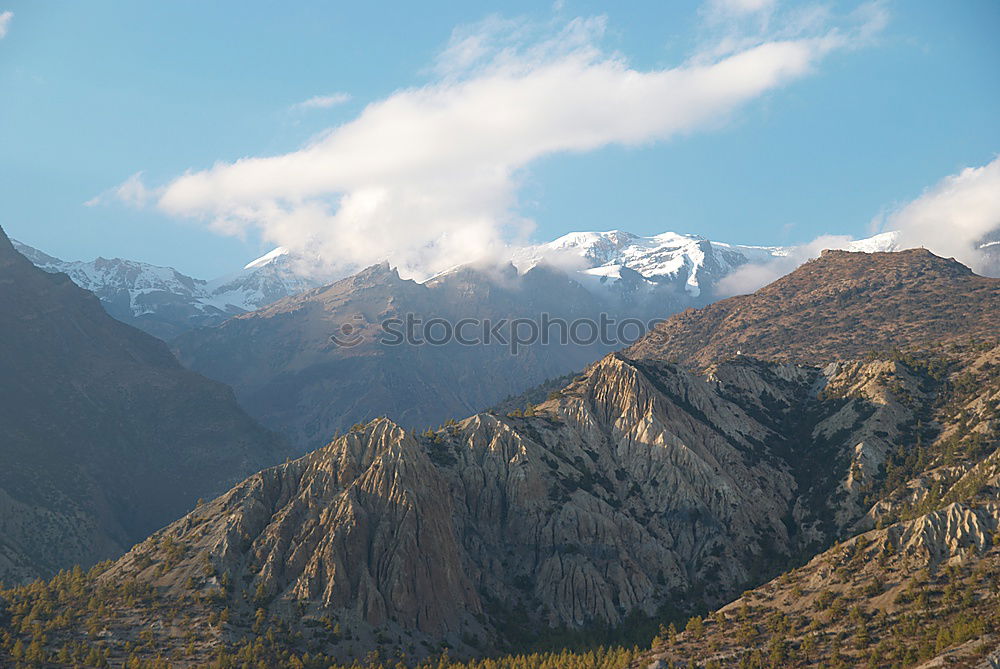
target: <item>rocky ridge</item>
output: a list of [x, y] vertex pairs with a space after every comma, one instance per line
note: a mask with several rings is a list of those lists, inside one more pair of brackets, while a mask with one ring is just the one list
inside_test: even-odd
[[823, 255], [750, 295], [731, 297], [698, 310], [689, 310], [669, 318], [627, 351], [630, 357], [675, 359], [702, 368], [717, 360], [741, 353], [775, 360], [805, 362], [853, 359], [879, 348], [932, 345], [973, 337], [995, 338], [998, 333], [996, 315], [1000, 309], [1000, 281], [976, 275], [956, 261], [943, 259], [922, 248], [889, 253], [857, 253], [846, 251], [824, 251]]

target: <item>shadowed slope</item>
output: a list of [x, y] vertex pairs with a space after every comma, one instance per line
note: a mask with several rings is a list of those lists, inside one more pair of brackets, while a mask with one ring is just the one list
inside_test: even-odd
[[216, 494], [235, 481], [279, 458], [277, 440], [240, 411], [229, 389], [182, 368], [161, 341], [109, 317], [93, 295], [77, 287], [63, 274], [46, 274], [17, 253], [0, 230], [0, 457], [0, 579], [8, 581], [53, 573], [58, 568], [111, 557], [191, 507], [198, 498]]

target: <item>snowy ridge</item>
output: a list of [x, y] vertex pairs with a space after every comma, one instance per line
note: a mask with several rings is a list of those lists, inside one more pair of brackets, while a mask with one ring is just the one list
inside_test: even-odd
[[204, 290], [205, 281], [189, 277], [173, 269], [130, 260], [98, 258], [92, 261], [62, 261], [12, 239], [14, 247], [40, 268], [50, 273], [61, 272], [66, 274], [79, 286], [94, 293], [103, 301], [120, 300], [126, 294], [131, 309], [136, 316], [148, 313], [151, 309], [144, 297], [160, 292], [196, 300]]
[[898, 231], [890, 231], [875, 235], [871, 237], [850, 242], [846, 245], [843, 250], [872, 253], [874, 252], [897, 251], [902, 248], [899, 242], [900, 235]]
[[303, 260], [292, 254], [282, 246], [249, 263], [241, 270], [208, 282], [206, 288], [205, 303], [221, 308], [235, 308], [245, 312], [255, 310], [281, 299], [341, 278], [337, 276], [315, 278], [323, 275], [307, 268]]
[[279, 246], [268, 253], [246, 264], [243, 269], [246, 270], [250, 270], [264, 266], [277, 261], [281, 258], [289, 255], [290, 251], [285, 247]]
[[130, 260], [98, 258], [92, 261], [63, 261], [12, 239], [15, 248], [39, 268], [51, 273], [65, 273], [79, 286], [94, 293], [113, 316], [164, 338], [168, 338], [193, 327], [216, 324], [232, 316], [258, 309], [280, 299], [325, 283], [301, 269], [302, 263], [285, 249], [280, 247], [248, 264], [239, 271], [208, 281], [187, 276], [174, 269]]
[[16, 249], [44, 271], [65, 273], [79, 286], [94, 293], [104, 301], [120, 300], [127, 294], [129, 307], [135, 317], [154, 312], [158, 305], [148, 297], [163, 294], [189, 299], [193, 308], [203, 311], [218, 311], [235, 314], [257, 309], [279, 299], [318, 286], [321, 282], [300, 271], [298, 261], [282, 246], [247, 264], [242, 270], [208, 281], [187, 276], [174, 269], [130, 260], [98, 258], [92, 261], [63, 261], [24, 244], [11, 240]]
[[[338, 280], [343, 275], [331, 275], [285, 247], [278, 247], [234, 272], [208, 281], [187, 276], [174, 269], [130, 260], [101, 258], [91, 261], [64, 261], [13, 240], [16, 249], [44, 271], [65, 273], [78, 285], [98, 295], [111, 315], [167, 339], [193, 327], [214, 325], [234, 315], [254, 311], [283, 298]], [[725, 244], [694, 235], [668, 232], [645, 238], [619, 229], [603, 232], [574, 232], [544, 244], [515, 249], [510, 260], [522, 273], [543, 262], [568, 269], [582, 285], [617, 298], [633, 300], [644, 295], [654, 295], [672, 310], [711, 302], [715, 285], [735, 269], [748, 263], [764, 263], [794, 254], [794, 247], [772, 247]], [[890, 232], [845, 244], [847, 250], [872, 252], [897, 249], [897, 233]], [[463, 264], [434, 277], [461, 269]]]
[[[591, 277], [604, 284], [625, 280], [622, 274], [632, 270], [647, 288], [669, 285], [678, 286], [691, 298], [699, 298], [718, 281], [740, 266], [749, 263], [763, 263], [790, 255], [795, 247], [771, 247], [727, 244], [708, 240], [698, 235], [669, 232], [649, 237], [642, 237], [619, 229], [603, 232], [578, 232], [565, 235], [551, 242], [518, 250], [514, 255], [513, 262], [522, 272], [544, 261], [573, 268], [584, 277]], [[897, 250], [897, 232], [887, 232], [873, 237], [848, 243], [843, 247], [847, 250], [868, 252]]]

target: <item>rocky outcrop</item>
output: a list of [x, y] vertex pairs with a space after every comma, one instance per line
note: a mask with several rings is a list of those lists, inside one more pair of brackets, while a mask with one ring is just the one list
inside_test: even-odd
[[972, 508], [956, 503], [911, 521], [893, 526], [887, 530], [884, 535], [877, 536], [878, 540], [904, 556], [917, 559], [924, 565], [932, 568], [944, 562], [961, 557], [970, 550], [974, 553], [982, 552], [992, 545], [1000, 513], [1000, 506], [993, 504], [984, 507]]

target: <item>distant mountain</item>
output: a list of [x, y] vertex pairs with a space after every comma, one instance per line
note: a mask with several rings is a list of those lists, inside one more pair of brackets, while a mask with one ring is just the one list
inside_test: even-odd
[[[109, 317], [93, 294], [79, 288], [64, 275], [43, 272], [17, 252], [0, 229], [0, 487], [0, 580], [9, 583], [54, 573], [58, 569], [110, 558], [192, 507], [199, 497], [211, 497], [250, 473], [280, 459], [285, 449], [275, 436], [257, 425], [238, 406], [229, 388], [182, 368], [162, 341]], [[183, 279], [161, 274], [162, 279], [184, 287]]]
[[237, 272], [220, 277], [206, 284], [206, 302], [246, 312], [261, 308], [278, 300], [330, 282], [335, 278], [307, 268], [306, 261], [279, 247], [249, 263]]
[[[390, 416], [406, 427], [423, 428], [483, 409], [538, 382], [580, 369], [617, 346], [600, 342], [560, 343], [558, 328], [551, 329], [551, 343], [523, 346], [512, 354], [510, 326], [496, 330], [503, 339], [485, 343], [482, 325], [507, 323], [521, 317], [537, 322], [541, 313], [570, 321], [594, 317], [608, 306], [561, 271], [541, 265], [519, 275], [511, 265], [504, 268], [465, 266], [422, 283], [401, 279], [395, 269], [379, 264], [344, 280], [285, 299], [257, 311], [237, 316], [218, 326], [191, 331], [172, 342], [179, 359], [190, 368], [234, 387], [243, 406], [264, 424], [289, 436], [304, 452], [324, 444], [335, 434], [377, 416]], [[380, 326], [385, 319], [405, 319], [409, 313], [428, 323], [441, 318], [441, 327], [413, 328], [418, 337], [443, 338], [446, 325], [472, 318], [477, 320], [462, 332], [469, 344], [452, 339], [441, 345], [416, 341], [392, 346]], [[346, 347], [330, 340], [347, 326], [358, 345]]]
[[[15, 248], [45, 271], [66, 273], [76, 284], [96, 294], [112, 316], [168, 341], [193, 328], [216, 325], [232, 316], [261, 308], [278, 300], [344, 278], [321, 268], [321, 263], [292, 254], [280, 246], [236, 272], [209, 281], [188, 277], [172, 269], [129, 260], [100, 258], [89, 262], [60, 260], [14, 240]], [[666, 233], [649, 238], [615, 230], [606, 232], [573, 232], [549, 243], [513, 250], [513, 262], [522, 272], [542, 262], [567, 269], [581, 285], [613, 301], [609, 309], [644, 316], [664, 316], [691, 306], [702, 306], [720, 297], [715, 284], [739, 266], [786, 257], [789, 247], [760, 247], [723, 244], [688, 234]], [[895, 251], [896, 233], [886, 233], [850, 244], [850, 251]]]
[[192, 328], [218, 324], [231, 316], [253, 310], [320, 284], [321, 280], [313, 279], [299, 269], [299, 261], [280, 248], [248, 264], [241, 270], [210, 281], [189, 277], [173, 269], [130, 260], [99, 258], [89, 262], [61, 260], [14, 240], [14, 247], [38, 267], [50, 273], [61, 272], [67, 274], [74, 283], [98, 296], [108, 313], [120, 320], [166, 340]]
[[[665, 626], [643, 666], [799, 666], [909, 666], [951, 651], [964, 657], [996, 651], [997, 557], [1000, 426], [1000, 280], [976, 277], [953, 262], [914, 251], [891, 254], [830, 253], [744, 300], [729, 301], [730, 318], [752, 311], [749, 323], [801, 334], [801, 346], [778, 341], [770, 358], [678, 346], [714, 329], [729, 337], [712, 307], [675, 316], [662, 326], [672, 337], [650, 335], [631, 351], [609, 354], [539, 405], [505, 415], [480, 414], [420, 433], [383, 418], [355, 427], [308, 456], [260, 472], [151, 537], [105, 569], [3, 594], [13, 611], [28, 612], [50, 605], [46, 632], [53, 647], [79, 648], [90, 627], [116, 662], [131, 651], [143, 659], [183, 653], [190, 664], [240, 662], [329, 664], [366, 656], [419, 658], [447, 648], [456, 655], [486, 655], [566, 638], [565, 630], [604, 640], [609, 626], [626, 635], [649, 621]], [[847, 314], [865, 314], [872, 322], [816, 321], [828, 304]], [[721, 615], [693, 620], [678, 638], [665, 625], [721, 606]], [[32, 631], [22, 617], [6, 646], [29, 643]], [[844, 356], [821, 343], [845, 341]], [[929, 290], [920, 294], [910, 279], [918, 275]], [[729, 605], [747, 588], [771, 583]], [[271, 317], [295, 313], [286, 302]], [[143, 643], [124, 646], [143, 629]], [[298, 309], [320, 311], [306, 300]]]
[[[514, 261], [519, 267], [530, 267], [544, 261], [577, 270], [577, 279], [589, 287], [601, 286], [612, 292], [635, 299], [652, 293], [654, 298], [669, 292], [682, 307], [703, 305], [718, 299], [717, 284], [736, 269], [749, 263], [759, 264], [787, 257], [795, 247], [773, 247], [734, 245], [711, 241], [697, 235], [669, 232], [650, 237], [644, 237], [618, 230], [604, 232], [580, 232], [568, 234], [549, 243], [525, 248], [515, 252]], [[869, 238], [848, 243], [845, 250], [869, 252], [898, 250], [898, 233], [888, 232]]]

